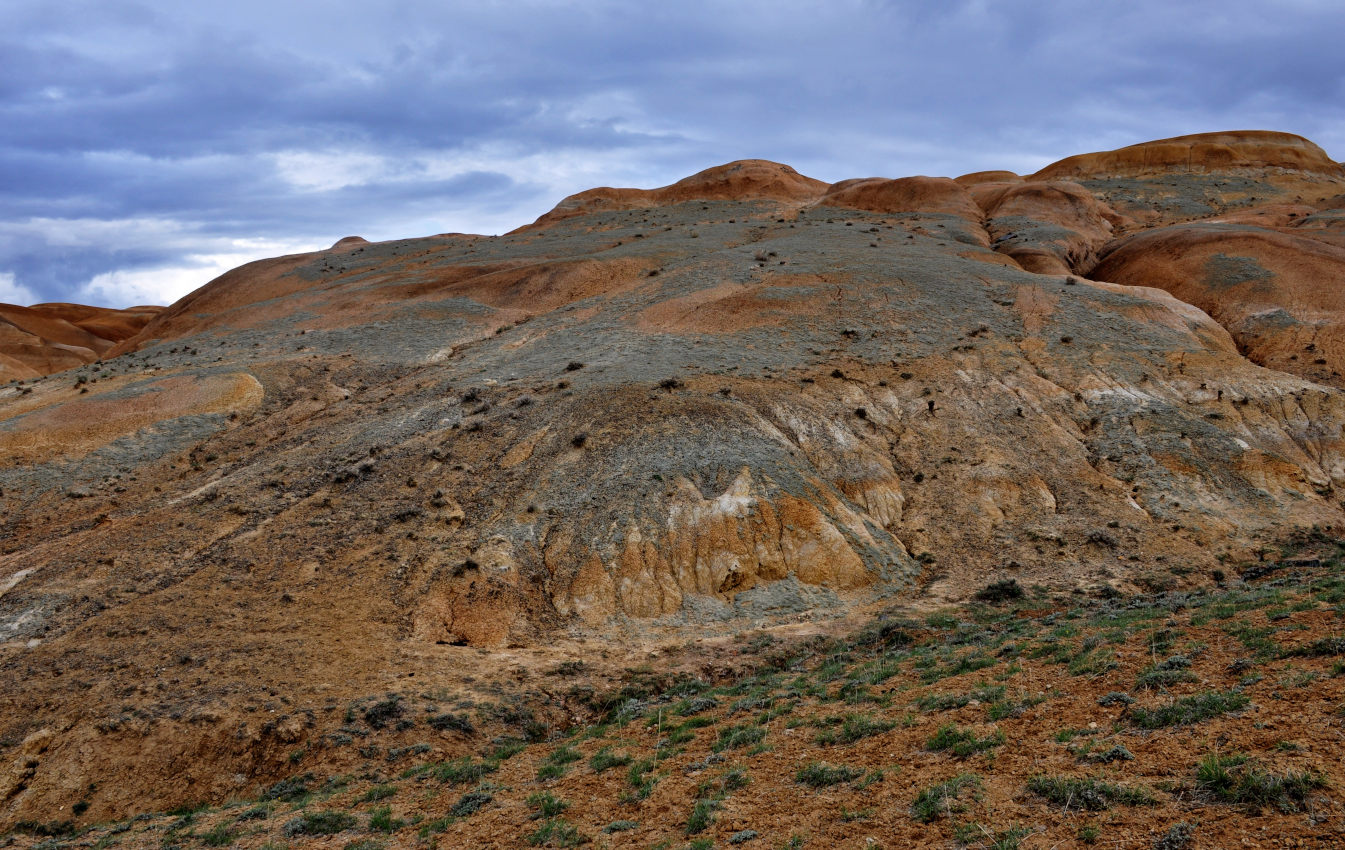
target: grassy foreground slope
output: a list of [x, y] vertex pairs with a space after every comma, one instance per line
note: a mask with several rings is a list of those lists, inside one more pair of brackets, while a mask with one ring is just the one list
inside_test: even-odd
[[[359, 753], [355, 769], [336, 777], [305, 771], [305, 751], [293, 753], [294, 774], [256, 798], [212, 808], [192, 808], [76, 830], [63, 822], [27, 823], [9, 837], [8, 846], [79, 847], [525, 847], [753, 848], [950, 846], [996, 848], [1092, 845], [1107, 847], [1339, 846], [1345, 697], [1345, 541], [1308, 533], [1288, 549], [1223, 571], [1211, 590], [1107, 598], [1045, 597], [1011, 580], [991, 582], [972, 604], [930, 611], [886, 609], [857, 631], [800, 637], [784, 629], [743, 632], [721, 646], [733, 660], [715, 677], [628, 669], [616, 689], [595, 691], [593, 670], [578, 661], [549, 671], [536, 688], [587, 706], [586, 716], [561, 724], [410, 692], [350, 704], [330, 740]], [[416, 745], [387, 746], [390, 734], [428, 735], [447, 729], [471, 738], [476, 755], [445, 761], [420, 761]]]

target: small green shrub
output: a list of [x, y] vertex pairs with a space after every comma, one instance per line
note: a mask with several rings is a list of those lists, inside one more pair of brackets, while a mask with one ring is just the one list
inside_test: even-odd
[[236, 837], [236, 833], [233, 825], [227, 822], [221, 822], [209, 831], [200, 836], [201, 843], [208, 847], [226, 847], [231, 845]]
[[632, 757], [627, 754], [619, 754], [613, 753], [611, 747], [603, 747], [590, 758], [590, 767], [596, 773], [600, 773], [609, 769], [628, 766], [632, 761]]
[[1178, 725], [1188, 725], [1217, 717], [1225, 713], [1239, 710], [1250, 704], [1250, 698], [1240, 691], [1235, 690], [1227, 692], [1209, 691], [1180, 699], [1170, 705], [1151, 708], [1133, 708], [1129, 717], [1131, 723], [1143, 729], [1155, 729]]
[[559, 818], [555, 818], [546, 821], [533, 833], [527, 837], [528, 843], [533, 846], [543, 846], [568, 848], [580, 846], [590, 840], [574, 826]]
[[942, 816], [962, 811], [964, 807], [959, 801], [960, 794], [967, 790], [974, 790], [980, 786], [980, 778], [975, 774], [961, 774], [946, 781], [921, 790], [911, 805], [911, 816], [920, 823], [930, 823]]
[[718, 738], [713, 747], [714, 752], [722, 752], [722, 750], [747, 747], [761, 742], [766, 734], [766, 727], [750, 725], [735, 725], [720, 730]]
[[712, 798], [698, 799], [694, 805], [685, 828], [685, 834], [692, 835], [702, 832], [714, 822], [714, 815], [720, 806], [720, 801]]
[[475, 727], [470, 718], [463, 714], [443, 713], [428, 717], [426, 722], [432, 728], [438, 731], [455, 731], [467, 734], [475, 733]]
[[1288, 812], [1304, 808], [1311, 791], [1326, 787], [1327, 783], [1324, 777], [1310, 773], [1289, 772], [1282, 775], [1272, 774], [1239, 753], [1222, 756], [1217, 753], [1211, 753], [1202, 759], [1197, 766], [1196, 781], [1198, 790], [1221, 802], [1244, 806], [1256, 810], [1269, 807]]
[[1015, 578], [997, 581], [987, 585], [977, 592], [974, 596], [975, 600], [994, 604], [1000, 604], [1024, 598], [1026, 594]]
[[896, 727], [896, 722], [885, 720], [875, 720], [867, 715], [852, 714], [845, 717], [839, 728], [825, 730], [816, 737], [817, 743], [825, 745], [838, 744], [849, 744], [867, 737], [885, 733]]
[[974, 822], [958, 826], [954, 834], [958, 843], [966, 847], [976, 847], [988, 850], [1018, 850], [1023, 839], [1032, 833], [1031, 829], [1020, 827], [1013, 827], [1007, 830], [995, 831], [985, 827], [978, 823]]
[[549, 792], [537, 792], [527, 797], [527, 803], [534, 811], [530, 819], [555, 818], [569, 808], [570, 803], [553, 795]]
[[499, 765], [493, 761], [475, 761], [469, 756], [433, 765], [430, 770], [431, 775], [440, 781], [454, 785], [475, 783], [484, 776], [497, 770]]
[[948, 751], [959, 757], [966, 757], [1002, 745], [1007, 738], [1002, 731], [997, 730], [992, 734], [983, 738], [978, 738], [973, 730], [962, 728], [950, 722], [940, 727], [927, 743], [927, 748], [932, 751]]
[[294, 837], [306, 835], [329, 835], [339, 833], [356, 825], [356, 817], [348, 812], [338, 811], [319, 811], [317, 812], [305, 812], [285, 823], [282, 830], [285, 837]]
[[384, 806], [373, 809], [370, 814], [369, 828], [374, 831], [389, 833], [396, 831], [406, 825], [404, 820], [392, 817], [390, 806]]
[[822, 762], [813, 761], [797, 771], [795, 778], [796, 782], [816, 789], [832, 786], [857, 779], [864, 775], [864, 770], [845, 766], [832, 766]]
[[1285, 657], [1324, 657], [1345, 655], [1345, 637], [1339, 636], [1329, 636], [1317, 640], [1305, 645], [1292, 648], [1281, 653]]
[[1152, 804], [1155, 800], [1146, 789], [1123, 786], [1086, 777], [1036, 776], [1030, 779], [1027, 786], [1028, 790], [1065, 809], [1081, 809], [1091, 811], [1106, 810], [1113, 802], [1131, 806]]
[[449, 813], [452, 817], [458, 818], [470, 816], [493, 800], [493, 795], [483, 791], [473, 791], [465, 794], [450, 808]]
[[380, 784], [372, 787], [363, 795], [359, 798], [358, 802], [364, 803], [381, 801], [395, 795], [398, 790], [395, 786], [387, 784]]

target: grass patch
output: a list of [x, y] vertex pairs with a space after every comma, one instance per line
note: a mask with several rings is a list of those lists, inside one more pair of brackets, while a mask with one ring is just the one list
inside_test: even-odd
[[865, 772], [861, 769], [844, 766], [832, 766], [825, 763], [814, 761], [799, 769], [795, 776], [796, 782], [817, 789], [828, 787], [859, 779]]
[[431, 775], [440, 781], [453, 785], [470, 784], [478, 781], [484, 776], [497, 770], [499, 766], [494, 760], [476, 761], [468, 756], [433, 765], [430, 770]]
[[750, 725], [735, 725], [720, 730], [718, 738], [712, 748], [717, 753], [729, 749], [743, 748], [760, 743], [766, 735], [765, 727]]
[[356, 817], [348, 812], [336, 811], [321, 811], [317, 812], [305, 812], [287, 822], [281, 830], [286, 838], [307, 835], [328, 835], [335, 834], [354, 827], [356, 823]]
[[603, 747], [590, 758], [590, 767], [596, 773], [601, 773], [609, 769], [628, 766], [633, 760], [630, 755], [613, 753], [610, 747]]
[[1220, 802], [1244, 806], [1254, 810], [1273, 808], [1283, 812], [1291, 812], [1305, 808], [1310, 792], [1327, 787], [1326, 779], [1318, 774], [1293, 772], [1278, 775], [1271, 773], [1240, 754], [1221, 755], [1213, 752], [1198, 762], [1196, 773], [1196, 786], [1199, 791]]
[[588, 837], [583, 835], [576, 827], [560, 818], [555, 818], [546, 821], [534, 832], [527, 837], [528, 845], [535, 846], [559, 847], [566, 848], [577, 847], [589, 841]]
[[825, 730], [817, 735], [816, 742], [823, 745], [840, 744], [849, 744], [864, 738], [884, 733], [896, 727], [895, 721], [876, 720], [866, 715], [852, 714], [846, 716], [838, 728]]
[[387, 833], [392, 833], [406, 825], [405, 821], [392, 817], [391, 806], [384, 806], [373, 809], [370, 814], [369, 825], [370, 830]]
[[1091, 811], [1105, 810], [1115, 803], [1131, 806], [1148, 805], [1155, 803], [1151, 793], [1144, 789], [1119, 785], [1101, 781], [1088, 777], [1037, 776], [1031, 778], [1026, 786], [1029, 791], [1066, 810], [1073, 808]]
[[965, 757], [1000, 746], [1007, 740], [1005, 734], [999, 730], [988, 736], [981, 738], [972, 730], [963, 728], [952, 723], [942, 725], [928, 741], [926, 746], [929, 750], [939, 752], [947, 751], [958, 757]]
[[932, 823], [940, 817], [963, 811], [965, 807], [959, 800], [964, 791], [973, 791], [981, 786], [979, 775], [966, 772], [941, 783], [922, 789], [913, 801], [910, 810], [912, 818], [921, 823]]
[[1243, 692], [1234, 690], [1226, 692], [1209, 691], [1180, 699], [1169, 705], [1151, 708], [1137, 707], [1131, 710], [1128, 721], [1142, 729], [1157, 729], [1173, 726], [1194, 724], [1245, 708], [1251, 701]]
[[526, 801], [529, 807], [535, 810], [530, 819], [550, 819], [558, 816], [570, 807], [570, 803], [554, 796], [549, 792], [538, 792], [528, 796]]
[[464, 794], [450, 809], [449, 814], [455, 818], [467, 817], [473, 814], [493, 800], [493, 795], [483, 791], [475, 791]]

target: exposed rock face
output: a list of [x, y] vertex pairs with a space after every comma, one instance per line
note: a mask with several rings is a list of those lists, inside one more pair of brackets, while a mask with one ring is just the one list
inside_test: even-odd
[[0, 380], [7, 381], [37, 377], [93, 362], [119, 342], [136, 334], [163, 308], [156, 307], [133, 307], [122, 311], [80, 305], [52, 303], [28, 307], [0, 304]]
[[[201, 287], [107, 350], [102, 363], [0, 390], [0, 731], [5, 764], [19, 759], [30, 734], [57, 729], [0, 813], [12, 820], [73, 800], [98, 776], [92, 816], [234, 794], [280, 772], [309, 729], [303, 713], [391, 688], [402, 675], [428, 690], [477, 656], [569, 638], [622, 643], [838, 611], [899, 592], [956, 600], [1006, 575], [1064, 593], [1200, 582], [1226, 558], [1254, 551], [1296, 528], [1345, 523], [1345, 398], [1337, 388], [1340, 262], [1343, 178], [1313, 145], [1275, 134], [1219, 134], [1054, 166], [1026, 179], [1007, 173], [821, 183], [764, 160], [731, 163], [657, 190], [597, 189], [568, 198], [534, 224], [499, 238], [455, 234], [379, 243], [347, 238], [325, 251], [251, 263]], [[259, 724], [250, 711], [269, 702], [288, 720]], [[1175, 150], [1198, 151], [1203, 171], [1181, 170]], [[136, 775], [175, 776], [151, 787]]]

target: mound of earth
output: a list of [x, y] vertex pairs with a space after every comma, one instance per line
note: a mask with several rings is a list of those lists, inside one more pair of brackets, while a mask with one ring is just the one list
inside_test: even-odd
[[[1186, 138], [1177, 146], [1223, 145], [1234, 159], [1202, 153], [1203, 171], [1171, 167], [1155, 152], [1053, 171], [845, 181], [832, 186], [757, 159], [710, 169], [661, 189], [598, 189], [571, 197], [533, 224], [500, 237], [451, 234], [375, 243], [347, 237], [324, 251], [253, 262], [213, 280], [98, 352], [103, 360], [0, 388], [0, 759], [13, 765], [0, 796], [0, 822], [50, 821], [79, 802], [78, 823], [256, 794], [301, 768], [315, 776], [388, 770], [361, 717], [446, 758], [477, 746], [453, 716], [533, 734], [597, 709], [592, 691], [522, 697], [538, 670], [564, 663], [641, 667], [687, 641], [755, 629], [815, 629], [899, 599], [916, 610], [958, 602], [1009, 579], [1046, 599], [1102, 598], [1199, 588], [1298, 532], [1345, 527], [1345, 402], [1334, 370], [1339, 307], [1321, 282], [1337, 279], [1345, 179], [1310, 147], [1255, 133]], [[26, 334], [64, 346], [85, 339], [36, 330], [42, 310], [30, 309]], [[97, 336], [90, 316], [61, 324]]]

